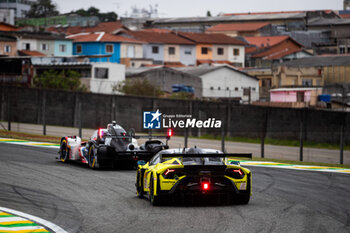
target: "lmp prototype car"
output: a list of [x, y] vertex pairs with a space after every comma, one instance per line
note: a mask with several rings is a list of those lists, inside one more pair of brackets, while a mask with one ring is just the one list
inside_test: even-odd
[[[170, 139], [172, 132], [168, 131], [168, 136], [136, 136], [132, 130], [128, 135], [123, 128], [114, 121], [110, 124], [108, 124], [106, 129], [99, 129], [94, 132], [89, 141], [85, 142], [82, 142], [80, 137], [76, 136], [67, 136], [61, 138], [59, 154], [59, 158], [62, 162], [66, 162], [70, 160], [77, 161], [89, 165], [90, 168], [117, 167], [129, 168], [136, 167], [138, 160], [147, 161], [153, 156], [160, 151], [168, 148], [168, 140]], [[140, 138], [150, 138], [145, 143], [138, 147], [137, 140]], [[152, 138], [166, 138], [166, 144], [159, 140], [152, 140]]]
[[211, 149], [188, 148], [186, 149], [171, 149], [163, 150], [158, 153], [148, 162], [139, 161], [138, 164], [136, 183], [136, 191], [138, 196], [142, 197], [147, 194], [151, 204], [158, 205], [166, 201], [183, 202], [197, 200], [203, 197], [216, 196], [215, 200], [222, 202], [226, 202], [240, 204], [246, 204], [249, 202], [252, 188], [252, 180], [251, 173], [248, 169], [241, 167], [237, 157], [245, 157], [252, 158], [252, 154], [229, 154], [219, 151]]

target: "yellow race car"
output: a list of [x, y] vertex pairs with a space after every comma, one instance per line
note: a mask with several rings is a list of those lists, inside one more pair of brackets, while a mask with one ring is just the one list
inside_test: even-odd
[[152, 205], [159, 205], [166, 201], [172, 201], [176, 202], [181, 201], [196, 200], [202, 197], [221, 201], [239, 204], [248, 204], [252, 190], [252, 179], [250, 170], [242, 167], [236, 157], [247, 157], [251, 158], [253, 154], [230, 154], [211, 149], [202, 149], [196, 148], [173, 149], [169, 149], [161, 151], [151, 158], [150, 162], [138, 161], [137, 175], [136, 180], [136, 192], [139, 197], [148, 196]]

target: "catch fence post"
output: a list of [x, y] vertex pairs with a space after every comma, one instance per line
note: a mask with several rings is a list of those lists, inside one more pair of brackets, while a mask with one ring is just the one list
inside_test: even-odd
[[11, 131], [11, 108], [10, 103], [11, 105], [10, 101], [11, 103], [10, 99], [9, 92], [7, 92], [8, 96], [7, 97], [7, 112], [8, 118], [7, 116], [8, 120], [8, 125], [7, 130], [10, 131]]
[[79, 119], [79, 137], [82, 138], [82, 114], [81, 112], [82, 108], [82, 104], [80, 101], [78, 105]]
[[43, 91], [43, 95], [42, 110], [42, 115], [43, 131], [43, 135], [46, 135], [46, 91]]

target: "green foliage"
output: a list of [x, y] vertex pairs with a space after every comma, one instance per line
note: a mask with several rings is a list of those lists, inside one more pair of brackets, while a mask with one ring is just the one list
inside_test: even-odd
[[80, 75], [79, 73], [75, 71], [69, 70], [65, 72], [64, 71], [60, 72], [52, 70], [48, 70], [50, 71], [45, 71], [42, 75], [34, 77], [34, 87], [45, 88], [58, 89], [62, 90], [79, 91], [87, 91], [87, 88], [83, 85], [81, 84], [80, 79]]
[[194, 94], [185, 92], [178, 92], [176, 93], [172, 93], [172, 94], [168, 96], [168, 98], [173, 99], [178, 99], [187, 100], [194, 99]]
[[48, 17], [60, 15], [55, 4], [53, 4], [51, 0], [38, 0], [32, 4], [30, 9], [26, 16], [29, 18], [35, 18]]
[[210, 11], [208, 10], [206, 15], [207, 17], [211, 17], [212, 16]]
[[135, 78], [131, 80], [127, 80], [117, 84], [117, 85], [113, 86], [113, 91], [117, 91], [123, 93], [127, 95], [144, 96], [158, 97], [162, 95], [163, 93], [159, 88], [151, 84], [148, 80]]
[[114, 12], [101, 13], [99, 9], [92, 6], [86, 10], [82, 8], [75, 11], [71, 11], [72, 14], [77, 14], [81, 16], [97, 16], [101, 22], [105, 22], [116, 21], [118, 17], [116, 13]]

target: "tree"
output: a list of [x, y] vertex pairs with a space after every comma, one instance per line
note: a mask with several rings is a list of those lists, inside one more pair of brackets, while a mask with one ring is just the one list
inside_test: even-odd
[[74, 91], [87, 91], [87, 89], [84, 84], [83, 86], [81, 83], [80, 79], [81, 75], [77, 72], [75, 71], [69, 70], [65, 72], [63, 71], [59, 72], [54, 70], [49, 70], [38, 76], [35, 76], [33, 81], [34, 83], [34, 87], [56, 89]]
[[60, 15], [55, 4], [53, 4], [51, 0], [38, 0], [32, 4], [30, 9], [26, 16], [30, 18], [37, 18], [54, 16]]
[[116, 21], [118, 17], [118, 15], [114, 12], [101, 13], [100, 10], [92, 6], [86, 10], [82, 9], [82, 8], [75, 11], [71, 11], [71, 14], [77, 14], [81, 16], [97, 16], [101, 22], [107, 22]]
[[117, 84], [117, 85], [113, 86], [113, 91], [118, 91], [127, 95], [146, 96], [158, 97], [162, 95], [163, 93], [159, 88], [151, 84], [148, 80], [135, 78], [131, 80], [127, 80]]
[[208, 10], [206, 15], [208, 16], [206, 17], [211, 17], [212, 16], [210, 11]]

